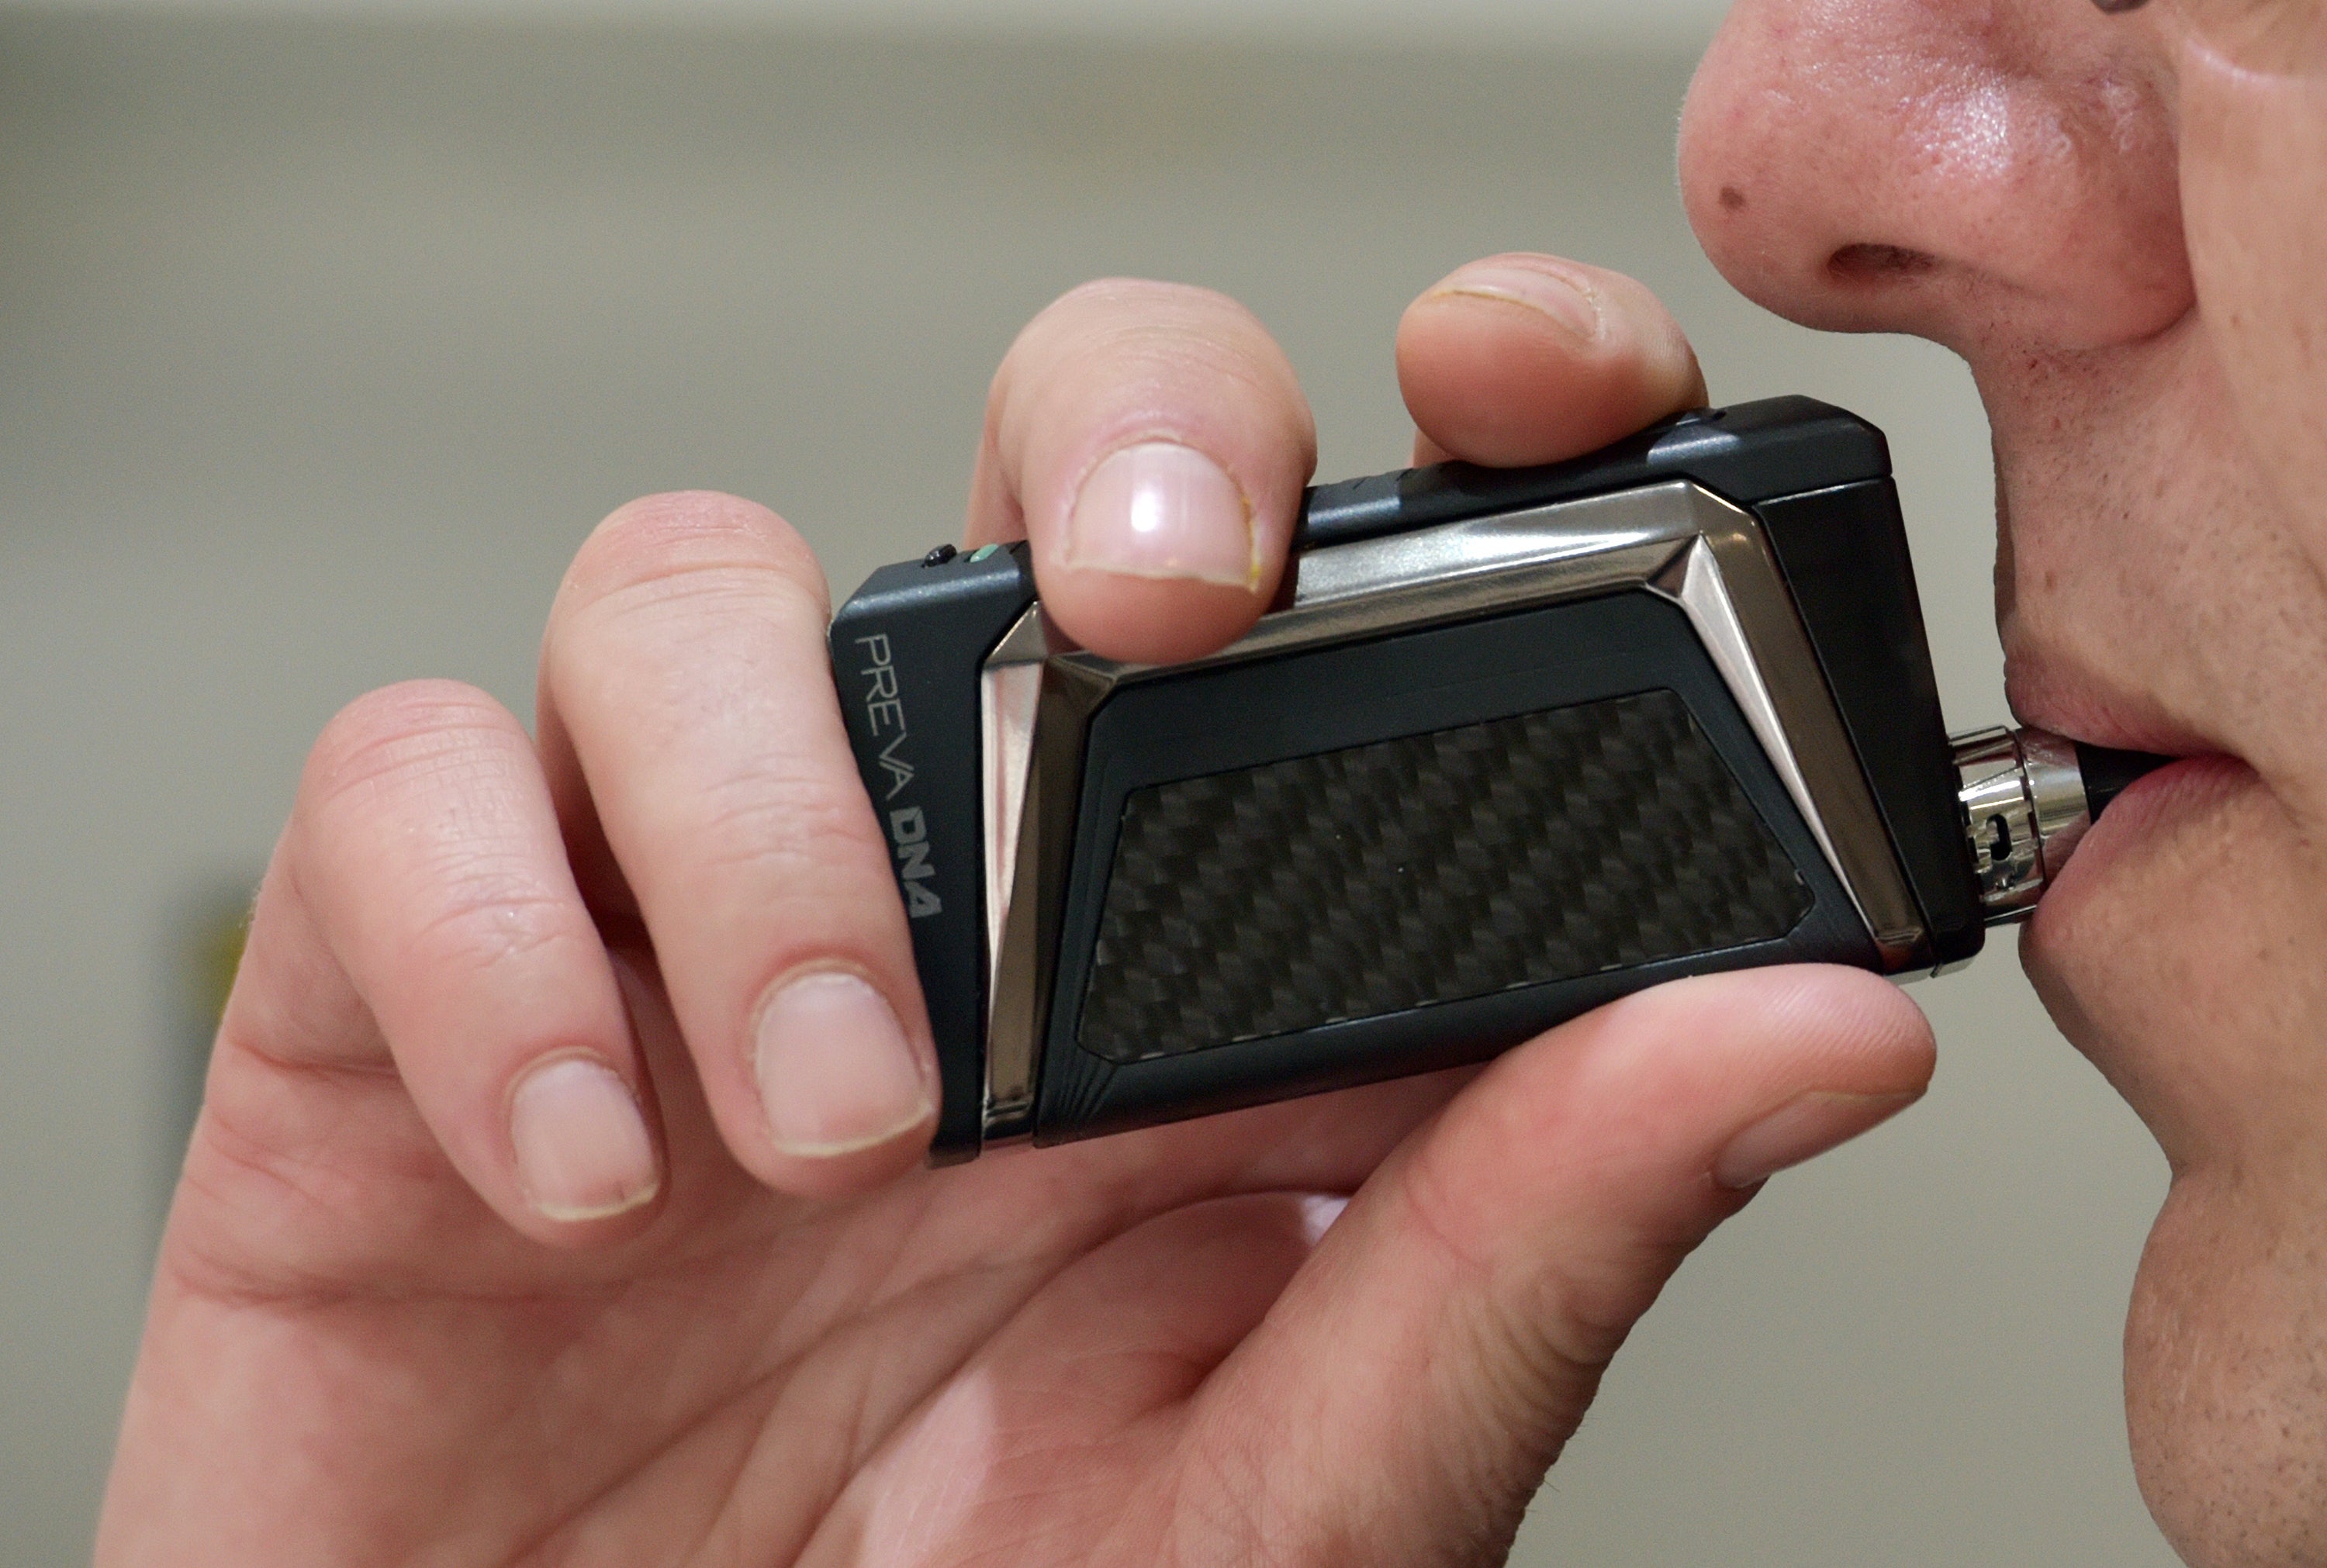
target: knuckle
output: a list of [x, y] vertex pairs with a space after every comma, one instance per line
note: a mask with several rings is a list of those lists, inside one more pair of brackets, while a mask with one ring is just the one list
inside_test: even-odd
[[408, 934], [406, 945], [424, 967], [488, 973], [541, 951], [572, 942], [579, 936], [578, 911], [546, 889], [524, 868], [450, 854], [437, 869], [438, 904]]
[[1488, 1277], [1493, 1272], [1492, 1262], [1479, 1243], [1475, 1200], [1459, 1173], [1450, 1170], [1436, 1144], [1425, 1144], [1406, 1170], [1399, 1192], [1418, 1236], [1425, 1239], [1457, 1275], [1470, 1281]]
[[644, 497], [620, 508], [597, 526], [578, 553], [560, 593], [552, 625], [576, 609], [610, 601], [683, 597], [703, 593], [773, 593], [821, 622], [828, 614], [829, 596], [824, 575], [808, 544], [781, 517], [756, 503], [716, 492], [684, 491]]
[[788, 968], [812, 953], [844, 954], [885, 965], [901, 955], [889, 949], [892, 936], [902, 939], [902, 901], [889, 871], [889, 844], [862, 793], [838, 787], [838, 781], [784, 777], [748, 779], [702, 793], [686, 822], [685, 873], [666, 886], [663, 893], [736, 909], [777, 939]]
[[1064, 294], [1045, 311], [1064, 316], [1085, 315], [1146, 321], [1192, 317], [1257, 322], [1249, 310], [1233, 297], [1208, 287], [1162, 280], [1112, 275], [1086, 282]]
[[1080, 285], [1039, 313], [1012, 346], [995, 379], [996, 397], [1005, 397], [1032, 369], [1071, 369], [1098, 360], [1115, 361], [1131, 371], [1190, 367], [1204, 372], [1223, 372], [1240, 381], [1267, 380], [1273, 392], [1290, 383], [1291, 368], [1273, 338], [1251, 310], [1227, 294], [1201, 286], [1131, 278], [1106, 278]]
[[1119, 380], [1134, 403], [1153, 400], [1157, 406], [1218, 417], [1219, 409], [1234, 409], [1239, 421], [1256, 415], [1276, 415], [1301, 405], [1292, 387], [1292, 374], [1271, 341], [1233, 337], [1196, 325], [1175, 322], [1130, 327], [1099, 348], [1119, 366]]
[[1636, 1322], [1651, 1303], [1662, 1279], [1679, 1260], [1646, 1253], [1621, 1260], [1621, 1273], [1606, 1272], [1576, 1263], [1551, 1268], [1538, 1281], [1528, 1311], [1500, 1320], [1512, 1350], [1502, 1363], [1521, 1373], [1531, 1386], [1548, 1388], [1585, 1388], [1612, 1361]]
[[996, 454], [1012, 487], [1031, 482], [1024, 462], [1043, 472], [1066, 454], [1149, 438], [1173, 439], [1209, 452], [1235, 469], [1306, 470], [1314, 460], [1314, 420], [1290, 360], [1258, 320], [1240, 303], [1211, 290], [1139, 280], [1108, 279], [1084, 285], [1051, 306], [1023, 332], [997, 372], [986, 408], [984, 446]]
[[860, 789], [850, 781], [789, 773], [747, 777], [702, 793], [690, 831], [711, 867], [747, 872], [754, 883], [823, 896], [836, 868], [883, 868], [887, 858], [886, 841]]
[[385, 787], [413, 774], [455, 775], [507, 756], [513, 743], [523, 744], [523, 733], [509, 712], [484, 692], [454, 681], [434, 680], [402, 683], [369, 693], [342, 708], [326, 725], [311, 751], [301, 797], [315, 809]]
[[303, 845], [292, 868], [294, 880], [312, 870], [339, 894], [325, 902], [353, 913], [344, 898], [360, 889], [365, 919], [393, 919], [402, 944], [425, 965], [488, 969], [579, 932], [582, 917], [519, 844], [501, 831], [501, 804], [526, 789], [529, 744], [514, 718], [484, 693], [453, 682], [427, 680], [383, 688], [350, 704], [327, 725], [312, 753], [297, 817]]

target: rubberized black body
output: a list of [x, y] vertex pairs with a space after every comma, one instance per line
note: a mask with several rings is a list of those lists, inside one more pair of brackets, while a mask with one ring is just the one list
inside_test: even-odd
[[1885, 477], [1754, 504], [1780, 563], [1930, 935], [1929, 951], [1918, 956], [1935, 966], [1969, 959], [1984, 944], [1986, 927], [1975, 882], [1967, 877], [1953, 756], [1945, 729], [1902, 522], [1892, 482]]
[[[1033, 1136], [1045, 1143], [1482, 1058], [1568, 1016], [1673, 975], [1809, 958], [1901, 970], [1968, 957], [1984, 935], [1911, 572], [1881, 433], [1842, 410], [1791, 397], [1685, 416], [1577, 462], [1516, 471], [1444, 465], [1319, 488], [1306, 498], [1299, 547], [1312, 548], [1685, 477], [1752, 511], [1763, 526], [1930, 934], [1920, 951], [1886, 964], [1681, 611], [1644, 589], [1125, 683], [1097, 709], [1088, 732], [1045, 1031]], [[860, 766], [896, 858], [945, 1083], [937, 1159], [977, 1152], [986, 1006], [977, 687], [982, 661], [1034, 596], [1023, 546], [883, 569], [840, 611], [832, 630], [836, 676]]]

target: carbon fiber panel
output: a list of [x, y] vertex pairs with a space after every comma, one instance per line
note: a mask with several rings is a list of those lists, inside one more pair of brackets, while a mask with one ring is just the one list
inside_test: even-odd
[[1781, 938], [1811, 909], [1811, 892], [1677, 694], [1660, 690], [1449, 729], [1138, 789], [1126, 799], [1078, 1028], [1082, 1047], [1121, 1064]]

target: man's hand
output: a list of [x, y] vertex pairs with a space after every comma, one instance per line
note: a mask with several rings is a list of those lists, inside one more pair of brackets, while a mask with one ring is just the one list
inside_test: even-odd
[[[1793, 968], [1687, 981], [1626, 999], [1468, 1072], [1418, 1078], [938, 1172], [916, 1168], [933, 1123], [935, 1068], [901, 907], [830, 689], [822, 574], [780, 519], [742, 500], [683, 494], [625, 507], [584, 546], [550, 616], [535, 738], [481, 692], [441, 682], [391, 688], [356, 702], [323, 734], [263, 890], [168, 1230], [99, 1541], [100, 1562], [162, 1563], [1494, 1562], [1612, 1355], [1680, 1259], [1769, 1173], [1870, 1126], [1920, 1093], [1932, 1062], [1923, 1020], [1887, 982], [1850, 970]], [[1314, 452], [1311, 418], [1288, 363], [1248, 313], [1201, 290], [1115, 281], [1070, 294], [1027, 328], [996, 377], [967, 519], [971, 541], [1027, 537], [1050, 608], [1089, 647], [1147, 662], [1201, 655], [1239, 636], [1272, 596]], [[1397, 357], [1421, 455], [1513, 464], [1576, 454], [1705, 395], [1678, 330], [1637, 284], [1571, 263], [1514, 255], [1463, 268], [1408, 310]]]

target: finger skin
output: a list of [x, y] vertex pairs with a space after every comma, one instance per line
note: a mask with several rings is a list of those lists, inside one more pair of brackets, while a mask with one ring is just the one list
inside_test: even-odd
[[[612, 514], [580, 551], [552, 613], [542, 659], [543, 731], [569, 842], [604, 841], [644, 923], [721, 1137], [743, 1166], [779, 1190], [828, 1197], [879, 1182], [920, 1161], [935, 1121], [936, 1061], [886, 842], [861, 781], [842, 723], [824, 639], [829, 608], [821, 572], [802, 540], [771, 511], [731, 497], [691, 493], [646, 498]], [[827, 1113], [855, 1115], [852, 1094], [906, 1073], [915, 1095], [865, 1137], [780, 1145], [773, 1125], [818, 1125]], [[810, 1010], [807, 1024], [782, 1025], [776, 996], [808, 976], [811, 987], [863, 982], [887, 1009], [886, 1037], [846, 1009]], [[758, 1082], [764, 1020], [791, 1062], [808, 1050], [821, 1069]]]
[[1417, 462], [1456, 458], [1489, 466], [1515, 466], [1557, 461], [1594, 450], [1670, 414], [1705, 404], [1703, 376], [1678, 325], [1648, 288], [1620, 274], [1547, 255], [1507, 253], [1466, 265], [1424, 293], [1406, 311], [1397, 330], [1397, 358], [1400, 387], [1418, 429]]
[[528, 1072], [552, 1061], [593, 1063], [620, 1078], [660, 1162], [657, 1117], [610, 965], [565, 859], [554, 812], [529, 742], [514, 718], [486, 695], [452, 682], [416, 682], [369, 694], [336, 716], [313, 749], [277, 860], [262, 891], [251, 939], [254, 967], [222, 1026], [225, 1042], [294, 1063], [343, 1067], [390, 1060], [426, 1125], [461, 1176], [509, 1223], [533, 1238], [562, 1245], [610, 1239], [640, 1226], [655, 1192], [637, 1193], [613, 1213], [543, 1212], [540, 1192], [528, 1192], [512, 1142], [514, 1096]]
[[[1314, 423], [1289, 362], [1256, 318], [1237, 303], [1205, 289], [1116, 278], [1080, 286], [1039, 313], [1013, 344], [993, 382], [966, 527], [969, 542], [1029, 539], [1044, 603], [1063, 629], [1086, 646], [1113, 658], [1152, 664], [1209, 654], [1247, 630], [1274, 596], [1303, 490], [1315, 464]], [[1228, 477], [1225, 503], [1241, 507], [1248, 545], [1201, 577], [1171, 574], [1157, 557], [1124, 569], [1107, 564], [1134, 532], [1135, 518], [1098, 482], [1111, 456], [1151, 444], [1198, 453]]]
[[[1310, 1252], [1314, 1236], [1300, 1195], [1270, 1192], [1199, 1202], [1154, 1217], [1077, 1258], [1006, 1324], [851, 1478], [796, 1559], [799, 1568], [1069, 1560], [1065, 1552], [1036, 1559], [1032, 1545], [1102, 1541], [1125, 1516], [1126, 1500], [1156, 1469], [1169, 1470], [1186, 1400], [1257, 1321]], [[1254, 1562], [1273, 1558], [1140, 1552], [1137, 1562]], [[1029, 1500], [1041, 1499], [1040, 1534], [1028, 1530]]]
[[[1498, 1561], [1543, 1474], [1589, 1404], [1603, 1368], [1682, 1258], [1752, 1194], [1723, 1186], [1713, 1174], [1740, 1134], [1811, 1096], [1864, 1097], [1859, 1129], [1908, 1103], [1926, 1087], [1934, 1059], [1929, 1025], [1895, 986], [1856, 970], [1796, 966], [1688, 980], [1639, 994], [1500, 1058], [1370, 1179], [1257, 1330], [1217, 1372], [1184, 1441], [1189, 1453], [1228, 1451], [1257, 1456], [1230, 1516], [1254, 1533], [1236, 1552], [1273, 1561], [1421, 1563]], [[1173, 1510], [1201, 1520], [1218, 1500], [1182, 1493]]]

